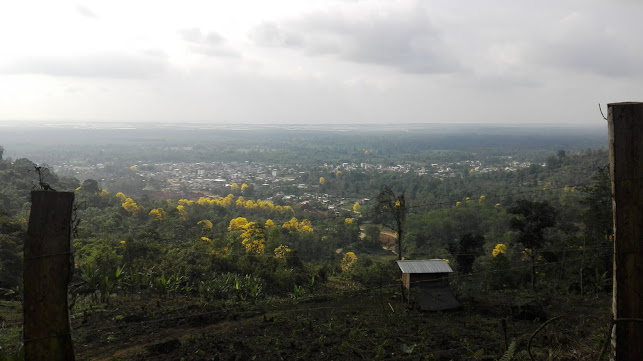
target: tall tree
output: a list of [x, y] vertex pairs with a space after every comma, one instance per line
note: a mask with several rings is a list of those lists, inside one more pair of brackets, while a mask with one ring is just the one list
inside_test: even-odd
[[406, 217], [407, 209], [403, 191], [400, 195], [396, 195], [388, 186], [384, 185], [381, 188], [377, 198], [377, 203], [375, 211], [375, 223], [378, 223], [396, 232], [397, 240], [398, 259], [402, 260], [402, 244], [403, 240], [404, 224]]
[[98, 193], [102, 190], [99, 187], [99, 186], [97, 181], [92, 179], [87, 179], [82, 183], [81, 188], [82, 191], [87, 193], [94, 194]]
[[471, 273], [476, 257], [484, 254], [483, 246], [485, 241], [485, 237], [479, 234], [469, 232], [461, 235], [457, 245], [453, 244], [451, 253], [455, 255], [460, 272], [465, 273]]
[[556, 223], [556, 209], [547, 202], [533, 202], [526, 200], [518, 200], [515, 206], [508, 209], [507, 212], [515, 215], [510, 221], [510, 227], [518, 233], [517, 241], [525, 247], [524, 254], [528, 257], [531, 262], [531, 285], [533, 291], [535, 288], [535, 265], [539, 249], [543, 247], [545, 242], [544, 230], [549, 227], [553, 227]]

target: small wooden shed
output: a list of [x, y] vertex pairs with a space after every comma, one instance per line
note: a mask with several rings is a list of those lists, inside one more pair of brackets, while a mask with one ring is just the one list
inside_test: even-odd
[[402, 273], [401, 280], [406, 293], [406, 297], [409, 302], [414, 302], [420, 310], [433, 311], [440, 311], [456, 309], [461, 307], [461, 306], [449, 288], [448, 277], [454, 271], [444, 259], [431, 259], [429, 260], [400, 260], [396, 261]]

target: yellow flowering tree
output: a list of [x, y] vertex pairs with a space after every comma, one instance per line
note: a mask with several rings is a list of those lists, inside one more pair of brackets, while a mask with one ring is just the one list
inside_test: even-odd
[[154, 208], [156, 209], [152, 209], [149, 213], [150, 216], [156, 220], [160, 220], [159, 221], [163, 219], [166, 213], [165, 213], [164, 209], [160, 208]]
[[210, 230], [214, 227], [213, 226], [212, 222], [206, 219], [204, 219], [196, 223], [199, 225], [201, 225], [203, 230]]
[[322, 185], [325, 183], [325, 179], [324, 177], [320, 177], [319, 180], [319, 184]]
[[249, 186], [245, 183], [242, 184], [240, 189], [242, 193], [246, 191], [247, 190]]
[[498, 255], [506, 253], [507, 249], [506, 245], [504, 244], [497, 244], [493, 250], [492, 251], [492, 255], [493, 257], [497, 257]]
[[183, 205], [179, 205], [175, 208], [178, 210], [178, 217], [179, 221], [186, 221], [187, 219], [188, 213], [184, 206]]
[[243, 217], [239, 217], [232, 219], [229, 224], [228, 230], [230, 231], [234, 231], [243, 230], [248, 223], [247, 219]]
[[122, 192], [119, 192], [115, 194], [116, 197], [120, 199], [120, 200], [124, 202], [127, 198]]
[[343, 272], [347, 272], [357, 261], [357, 257], [355, 253], [353, 252], [346, 252], [341, 261], [341, 268]]
[[303, 233], [310, 233], [314, 232], [311, 221], [307, 219], [303, 219], [300, 223], [296, 217], [294, 217], [289, 221], [285, 222], [281, 227], [285, 229], [292, 233], [296, 232]]
[[138, 213], [139, 209], [139, 208], [136, 203], [131, 199], [133, 198], [126, 198], [122, 205], [123, 208], [132, 215], [136, 215]]
[[236, 200], [235, 205], [236, 207], [243, 208], [245, 206], [246, 202], [243, 196], [238, 196], [240, 197]]
[[221, 205], [224, 207], [229, 207], [231, 206], [234, 199], [234, 195], [233, 194], [229, 194], [222, 200], [221, 201]]
[[313, 231], [313, 229], [311, 221], [307, 219], [305, 219], [301, 221], [299, 225], [298, 230], [301, 233], [312, 233]]
[[294, 217], [292, 219], [286, 222], [281, 227], [291, 232], [296, 232], [299, 224], [298, 218]]
[[354, 203], [353, 207], [353, 211], [357, 213], [359, 212], [361, 207], [359, 203], [355, 202], [357, 203]]
[[245, 208], [250, 210], [258, 208], [257, 204], [253, 201], [251, 200], [247, 200], [245, 204]]
[[265, 244], [265, 235], [263, 230], [261, 226], [255, 222], [249, 222], [244, 227], [244, 232], [241, 234], [242, 242], [245, 248], [247, 254], [264, 254]]
[[284, 245], [281, 245], [274, 249], [275, 258], [280, 259], [278, 260], [286, 261], [286, 260], [288, 256], [292, 251], [288, 246]]

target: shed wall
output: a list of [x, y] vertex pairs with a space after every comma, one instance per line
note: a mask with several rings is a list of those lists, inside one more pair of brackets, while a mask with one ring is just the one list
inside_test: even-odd
[[433, 273], [431, 274], [410, 274], [410, 283], [409, 281], [411, 287], [419, 285], [430, 287], [448, 287], [448, 282], [447, 278], [448, 274], [444, 273]]
[[448, 286], [447, 273], [421, 273], [415, 274], [403, 273], [401, 279], [403, 285], [405, 289], [409, 289], [420, 284], [424, 286], [435, 287], [444, 287]]

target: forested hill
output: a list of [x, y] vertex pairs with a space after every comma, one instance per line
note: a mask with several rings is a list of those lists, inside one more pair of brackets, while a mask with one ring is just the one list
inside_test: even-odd
[[[593, 150], [589, 149], [569, 154], [562, 152], [551, 152], [542, 163], [532, 163], [529, 167], [513, 171], [504, 170], [484, 172], [479, 172], [464, 161], [453, 166], [458, 168], [458, 173], [455, 177], [443, 178], [435, 177], [432, 172], [426, 175], [419, 175], [412, 173], [352, 172], [343, 172], [341, 178], [321, 172], [313, 175], [331, 177], [332, 181], [325, 185], [326, 191], [346, 197], [372, 197], [379, 189], [380, 185], [389, 185], [397, 192], [404, 192], [408, 200], [431, 207], [437, 208], [460, 201], [468, 197], [479, 195], [493, 196], [496, 201], [511, 205], [515, 199], [522, 198], [521, 192], [528, 191], [590, 185], [592, 177], [600, 167], [605, 167], [609, 164], [607, 150]], [[547, 198], [546, 193], [537, 192], [527, 196], [536, 199]]]
[[[556, 208], [561, 222], [577, 230], [564, 237], [578, 237], [586, 228], [586, 191], [605, 181], [593, 178], [600, 167], [607, 166], [607, 153], [603, 150], [588, 150], [567, 154], [562, 151], [550, 154], [546, 162], [514, 171], [477, 172], [464, 166], [460, 176], [445, 178], [405, 173], [385, 173], [374, 171], [345, 171], [340, 177], [321, 168], [310, 168], [310, 179], [329, 178], [318, 190], [352, 200], [334, 213], [312, 203], [299, 204], [273, 200], [270, 194], [255, 192], [254, 198], [242, 189], [230, 189], [214, 197], [200, 199], [198, 195], [184, 194], [184, 199], [166, 200], [127, 195], [117, 189], [103, 190], [97, 181], [85, 180], [82, 184], [75, 178], [58, 176], [47, 170], [43, 180], [56, 190], [76, 190], [81, 222], [76, 242], [82, 264], [98, 262], [103, 269], [116, 266], [131, 256], [155, 255], [152, 259], [166, 254], [179, 245], [205, 239], [212, 249], [241, 254], [249, 244], [261, 245], [263, 254], [282, 246], [297, 252], [303, 260], [330, 257], [338, 249], [377, 254], [381, 249], [377, 232], [370, 224], [374, 210], [367, 202], [359, 212], [351, 206], [366, 198], [375, 199], [382, 185], [389, 185], [394, 192], [405, 194], [409, 210], [405, 243], [406, 255], [450, 257], [454, 252], [454, 241], [466, 233], [477, 234], [486, 237], [485, 247], [493, 247], [500, 238], [510, 243], [509, 215], [505, 210], [514, 206], [517, 200], [524, 199], [535, 202], [548, 202]], [[0, 211], [6, 231], [3, 235], [4, 252], [16, 259], [22, 240], [18, 231], [24, 231], [29, 209], [29, 191], [39, 187], [39, 178], [35, 170], [36, 164], [27, 159], [21, 158], [14, 161], [4, 160], [0, 161]], [[230, 222], [235, 219], [242, 219], [257, 226], [256, 234], [248, 233], [247, 224], [242, 222], [237, 229]], [[138, 249], [139, 255], [118, 253], [123, 241]], [[359, 237], [361, 225], [363, 232], [365, 224], [368, 232]], [[14, 267], [5, 265], [2, 269], [5, 273]], [[247, 234], [242, 238], [236, 231]], [[101, 254], [110, 248], [110, 254]], [[172, 267], [186, 268], [176, 264]]]
[[[24, 210], [28, 211], [27, 205], [30, 200], [29, 195], [31, 190], [40, 189], [40, 181], [38, 173], [36, 169], [39, 165], [32, 161], [26, 158], [18, 158], [13, 161], [2, 158], [0, 152], [0, 212], [7, 214], [16, 214], [25, 215]], [[73, 191], [80, 186], [80, 182], [76, 179], [72, 177], [60, 177], [50, 170], [42, 168], [43, 181], [56, 190], [63, 191]]]
[[[406, 202], [392, 203], [390, 209], [400, 206], [406, 209], [402, 255], [407, 259], [446, 259], [455, 271], [449, 278], [455, 294], [468, 311], [450, 317], [462, 318], [462, 324], [498, 325], [498, 318], [508, 318], [510, 308], [528, 293], [530, 301], [549, 306], [546, 312], [571, 314], [569, 310], [551, 308], [569, 297], [603, 296], [611, 290], [611, 203], [606, 150], [550, 151], [542, 162], [521, 168], [480, 171], [467, 162], [447, 177], [407, 172], [385, 172], [374, 169], [339, 169], [313, 163], [294, 172], [310, 183], [302, 190], [297, 186], [286, 188], [298, 195], [316, 191], [318, 203], [294, 201], [290, 194], [278, 197], [268, 189], [234, 183], [214, 189], [207, 195], [183, 189], [180, 198], [161, 199], [140, 188], [140, 196], [102, 186], [97, 180], [62, 177], [41, 168], [42, 181], [57, 190], [76, 191], [78, 225], [74, 237], [75, 270], [70, 293], [76, 343], [93, 347], [79, 349], [82, 356], [105, 354], [114, 340], [134, 347], [151, 332], [167, 334], [167, 312], [184, 321], [185, 312], [195, 314], [190, 326], [220, 322], [220, 309], [235, 317], [252, 317], [263, 314], [261, 330], [273, 324], [290, 331], [292, 348], [298, 348], [306, 336], [293, 337], [298, 332], [309, 333], [323, 330], [310, 319], [300, 325], [297, 318], [283, 316], [284, 321], [273, 321], [286, 308], [294, 312], [307, 307], [304, 300], [328, 303], [322, 306], [334, 311], [346, 304], [358, 304], [375, 289], [380, 298], [369, 303], [386, 310], [405, 307], [395, 300], [398, 289], [394, 233], [376, 220], [385, 220], [373, 201], [387, 184], [398, 199], [404, 195]], [[30, 206], [29, 192], [40, 187], [41, 180], [32, 161], [0, 159], [0, 298], [16, 306], [21, 296], [22, 252]], [[390, 336], [372, 321], [374, 310], [362, 315], [354, 308], [349, 319], [360, 327], [340, 345], [358, 344], [390, 355], [399, 354], [399, 345], [387, 341]], [[444, 326], [430, 325], [434, 332], [423, 342], [438, 351], [455, 334], [474, 349], [495, 339], [484, 332], [468, 336], [469, 328], [452, 328]], [[131, 351], [136, 355], [154, 356], [162, 351], [201, 356], [192, 347], [211, 347], [206, 335], [197, 329], [199, 336], [185, 335], [168, 350]], [[2, 350], [17, 350], [21, 329], [17, 321], [0, 335]], [[561, 332], [575, 337], [575, 347], [594, 347], [583, 344], [587, 335], [603, 335], [595, 326]], [[396, 311], [386, 324], [403, 332], [408, 322], [423, 322], [427, 317], [398, 318], [406, 313]], [[334, 312], [325, 323], [325, 338], [345, 337], [336, 331]], [[253, 352], [283, 352], [274, 341], [259, 343]], [[452, 344], [445, 356], [462, 360], [466, 349]], [[95, 324], [120, 331], [105, 343]], [[342, 356], [351, 346], [334, 347], [330, 343], [324, 349]], [[293, 353], [317, 360], [317, 353], [303, 348]], [[533, 332], [532, 321], [511, 327], [521, 327], [521, 333]], [[332, 210], [323, 202], [334, 196], [339, 206]], [[235, 351], [224, 347], [218, 353], [234, 355]], [[310, 343], [324, 341], [319, 334]], [[138, 176], [129, 166], [123, 171]], [[326, 319], [326, 310], [315, 318]]]

